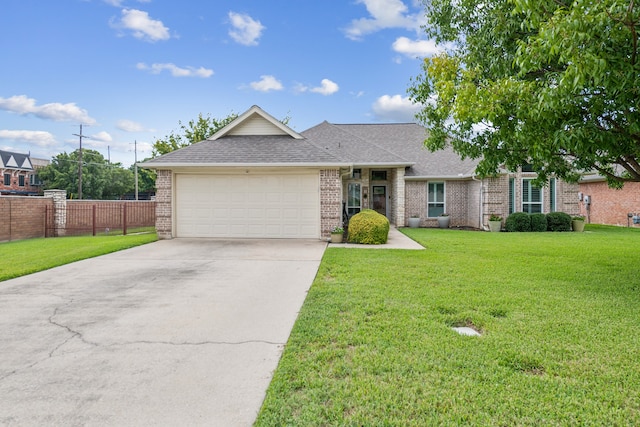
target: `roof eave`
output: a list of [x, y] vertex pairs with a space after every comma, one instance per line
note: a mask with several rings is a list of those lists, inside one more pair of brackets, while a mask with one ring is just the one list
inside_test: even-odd
[[430, 180], [436, 179], [445, 180], [467, 180], [472, 179], [474, 175], [459, 174], [461, 175], [431, 175], [409, 176], [405, 176], [405, 180], [411, 180], [415, 181]]
[[231, 168], [254, 167], [262, 168], [287, 167], [314, 167], [319, 168], [330, 167], [334, 168], [345, 167], [350, 167], [352, 163], [346, 163], [342, 162], [338, 163], [299, 162], [283, 163], [161, 163], [146, 162], [136, 164], [140, 167], [151, 169], [165, 169], [188, 168], [217, 168], [224, 167]]

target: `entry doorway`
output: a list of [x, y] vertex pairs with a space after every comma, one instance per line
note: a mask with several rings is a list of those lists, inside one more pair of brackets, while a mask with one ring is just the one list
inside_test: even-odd
[[387, 185], [372, 185], [372, 200], [373, 210], [387, 217], [388, 217], [387, 191]]

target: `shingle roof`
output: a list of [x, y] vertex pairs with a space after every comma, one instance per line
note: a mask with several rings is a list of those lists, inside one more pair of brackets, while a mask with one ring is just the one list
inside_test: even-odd
[[227, 136], [214, 140], [208, 140], [200, 142], [143, 163], [147, 166], [158, 167], [172, 165], [218, 165], [228, 164], [232, 165], [271, 164], [340, 164], [344, 162], [327, 151], [323, 150], [304, 139], [295, 139], [287, 135], [269, 135], [265, 136], [250, 135], [246, 136]]
[[17, 153], [8, 151], [0, 150], [0, 167], [6, 168], [26, 170], [32, 170], [33, 168], [28, 154]]
[[300, 165], [372, 167], [406, 167], [406, 177], [411, 178], [470, 178], [473, 174], [478, 161], [463, 160], [449, 148], [433, 153], [424, 148], [423, 143], [426, 136], [426, 129], [416, 123], [386, 124], [332, 124], [325, 121], [299, 134], [294, 132], [281, 132], [283, 127], [278, 124], [279, 134], [273, 134], [274, 119], [255, 105], [232, 123], [239, 131], [232, 127], [230, 132], [220, 131], [222, 136], [214, 137], [148, 161], [141, 165], [156, 168], [164, 168], [196, 166], [240, 166], [263, 165], [293, 166]]
[[317, 144], [323, 144], [335, 154], [340, 153], [344, 159], [354, 163], [364, 165], [373, 160], [379, 163], [396, 163], [403, 162], [411, 165], [406, 172], [406, 177], [438, 177], [445, 178], [468, 177], [472, 176], [478, 161], [469, 159], [463, 160], [449, 147], [441, 151], [431, 152], [425, 148], [423, 144], [426, 137], [426, 128], [414, 123], [384, 124], [332, 124], [324, 122], [319, 125], [301, 133]]
[[329, 123], [325, 121], [318, 125], [300, 133], [307, 138], [315, 145], [331, 153], [335, 156], [356, 166], [375, 165], [410, 165], [414, 162], [399, 155], [370, 139], [366, 133], [360, 132], [352, 132], [340, 126]]

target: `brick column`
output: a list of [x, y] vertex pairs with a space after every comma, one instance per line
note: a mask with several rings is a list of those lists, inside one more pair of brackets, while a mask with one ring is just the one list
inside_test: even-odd
[[320, 177], [321, 229], [321, 238], [329, 238], [333, 228], [342, 224], [341, 211], [342, 200], [341, 193], [341, 183], [340, 170], [320, 170]]
[[50, 190], [44, 190], [44, 197], [49, 197], [53, 198], [54, 218], [54, 237], [60, 237], [65, 235], [66, 229], [66, 190], [61, 190], [54, 189]]
[[160, 239], [170, 239], [173, 237], [172, 228], [172, 172], [169, 170], [157, 170], [156, 185], [156, 230], [157, 234]]

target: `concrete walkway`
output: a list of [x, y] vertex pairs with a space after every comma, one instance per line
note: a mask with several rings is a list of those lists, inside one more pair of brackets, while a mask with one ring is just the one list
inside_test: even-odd
[[250, 426], [254, 421], [295, 320], [317, 271], [327, 243], [314, 240], [240, 240], [177, 239], [163, 241], [68, 265], [0, 283], [0, 426], [80, 425], [119, 426], [131, 425]]
[[392, 226], [389, 231], [388, 239], [387, 243], [380, 245], [368, 245], [360, 244], [340, 243], [338, 244], [330, 243], [329, 247], [353, 248], [372, 249], [395, 249], [418, 250], [424, 250], [424, 247], [401, 232], [396, 228]]

